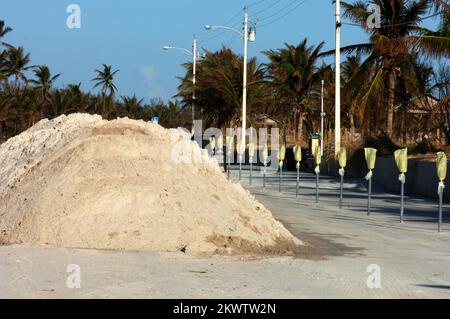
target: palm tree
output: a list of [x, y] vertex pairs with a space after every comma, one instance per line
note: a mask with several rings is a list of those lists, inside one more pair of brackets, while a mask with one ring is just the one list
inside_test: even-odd
[[[4, 24], [6, 23], [2, 20], [0, 20], [0, 40], [8, 33], [12, 31], [12, 28], [9, 27]], [[3, 44], [3, 42], [0, 42], [0, 44]]]
[[[275, 51], [271, 50], [262, 52], [271, 60], [266, 69], [269, 79], [280, 96], [287, 97], [294, 112], [294, 127], [296, 127], [298, 141], [302, 144], [304, 135], [304, 123], [308, 109], [310, 94], [315, 84], [319, 83], [320, 77], [318, 71], [317, 63], [320, 57], [320, 52], [324, 44], [323, 42], [316, 46], [309, 46], [306, 38], [299, 45], [295, 46], [286, 43], [284, 48]], [[286, 115], [291, 116], [293, 111], [289, 111]]]
[[[197, 72], [196, 97], [195, 104], [202, 114], [202, 118], [207, 121], [206, 125], [218, 127], [229, 127], [241, 120], [243, 73], [243, 65], [242, 58], [229, 49], [224, 47], [217, 52], [207, 52], [206, 56], [198, 65]], [[256, 110], [261, 108], [264, 101], [264, 93], [261, 91], [264, 84], [264, 74], [262, 66], [254, 58], [249, 60], [247, 77], [248, 81], [248, 114], [255, 113]], [[192, 63], [183, 64], [186, 69], [186, 75], [180, 79], [181, 83], [178, 89], [178, 96], [182, 98], [182, 104], [185, 108], [192, 104]]]
[[[0, 82], [2, 81], [6, 82], [7, 78], [5, 69], [6, 59], [6, 53], [4, 50], [0, 50]], [[5, 22], [2, 20], [0, 20], [0, 45], [4, 44], [1, 40], [6, 34], [12, 31], [13, 30], [9, 27], [5, 26]]]
[[6, 60], [4, 64], [4, 72], [7, 78], [13, 76], [15, 80], [14, 81], [14, 92], [16, 93], [19, 86], [19, 80], [22, 80], [27, 86], [28, 80], [25, 75], [25, 71], [35, 66], [27, 66], [30, 62], [30, 53], [25, 54], [23, 46], [16, 48], [12, 46], [8, 46], [6, 53]]
[[59, 78], [61, 74], [57, 74], [52, 77], [49, 67], [45, 65], [41, 65], [43, 66], [39, 66], [33, 71], [36, 78], [29, 81], [34, 84], [36, 90], [40, 91], [41, 99], [41, 103], [44, 103], [50, 99], [48, 93], [55, 81]]
[[142, 107], [143, 98], [139, 100], [136, 96], [136, 95], [131, 96], [133, 97], [122, 97], [123, 105], [127, 113], [127, 115], [133, 117], [133, 116], [137, 116]]
[[101, 95], [103, 103], [103, 115], [107, 116], [106, 108], [105, 103], [106, 94], [109, 90], [108, 99], [110, 103], [114, 95], [117, 90], [117, 88], [114, 83], [114, 76], [121, 70], [112, 71], [112, 67], [102, 63], [103, 70], [96, 69], [97, 77], [91, 80], [96, 82], [93, 88], [101, 87]]
[[[414, 62], [417, 57], [417, 52], [433, 57], [450, 55], [450, 38], [441, 32], [433, 32], [420, 25], [426, 13], [430, 12], [433, 8], [434, 1], [426, 0], [411, 1], [399, 0], [359, 0], [352, 3], [342, 2], [345, 11], [344, 16], [348, 18], [366, 30], [370, 35], [370, 42], [361, 44], [353, 45], [342, 48], [343, 53], [350, 53], [355, 51], [367, 54], [367, 59], [363, 62], [359, 71], [349, 80], [356, 86], [361, 84], [361, 80], [366, 74], [371, 73], [370, 84], [361, 97], [360, 115], [369, 114], [367, 108], [370, 102], [375, 103], [379, 116], [384, 116], [386, 125], [385, 130], [389, 137], [393, 136], [394, 114], [396, 102], [396, 89], [398, 80], [409, 78], [408, 89], [413, 90], [418, 78], [414, 66]], [[365, 9], [371, 4], [379, 6], [381, 13], [381, 19], [382, 27], [370, 29], [366, 23], [371, 13]], [[366, 117], [365, 122], [370, 123]]]

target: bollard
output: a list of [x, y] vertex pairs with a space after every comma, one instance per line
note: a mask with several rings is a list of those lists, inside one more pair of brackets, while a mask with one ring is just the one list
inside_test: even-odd
[[252, 184], [253, 166], [253, 159], [255, 154], [255, 150], [256, 148], [254, 143], [252, 142], [250, 142], [248, 146], [249, 155], [250, 167], [249, 183], [250, 187]]
[[220, 134], [217, 138], [216, 136], [216, 156], [220, 166], [220, 164], [223, 164], [225, 168], [226, 162], [226, 160], [224, 152], [224, 149], [223, 136], [221, 132]]
[[210, 154], [211, 157], [214, 157], [215, 153], [216, 139], [214, 136], [209, 138]]
[[295, 146], [294, 149], [294, 156], [296, 163], [297, 161], [296, 167], [297, 171], [296, 190], [296, 197], [300, 196], [299, 195], [299, 191], [300, 175], [300, 165], [302, 158], [302, 151], [301, 146]]
[[447, 158], [445, 153], [444, 152], [441, 152], [437, 153], [437, 173], [439, 181], [438, 192], [439, 197], [438, 226], [438, 232], [442, 232], [443, 220], [443, 195], [445, 187], [444, 180], [446, 179], [447, 171]]
[[377, 150], [373, 148], [365, 148], [365, 157], [367, 165], [369, 172], [366, 176], [366, 180], [368, 181], [368, 196], [367, 215], [369, 216], [371, 215], [371, 211], [372, 207], [371, 208], [372, 187], [372, 183], [373, 171], [375, 167]]
[[243, 180], [242, 179], [242, 166], [243, 158], [245, 155], [245, 144], [244, 146], [240, 140], [237, 145], [237, 150], [239, 157], [239, 181]]
[[342, 209], [343, 207], [343, 187], [345, 171], [346, 166], [347, 162], [347, 153], [345, 148], [341, 148], [338, 153], [337, 156], [338, 163], [340, 168], [339, 170], [340, 180], [340, 191], [339, 204], [339, 208]]
[[313, 154], [315, 161], [316, 166], [315, 170], [316, 178], [316, 203], [319, 203], [319, 189], [320, 173], [321, 155], [321, 151], [320, 146], [316, 145], [313, 149]]
[[263, 147], [262, 155], [264, 167], [263, 170], [263, 188], [265, 191], [266, 185], [266, 174], [268, 158], [268, 147], [266, 143]]
[[228, 170], [227, 168], [228, 179], [230, 179], [231, 161], [231, 155], [234, 151], [234, 136], [226, 136], [226, 146], [228, 161]]
[[400, 207], [400, 222], [404, 224], [404, 189], [406, 181], [406, 177], [408, 162], [407, 148], [406, 148], [395, 151], [394, 156], [396, 164], [400, 173], [399, 178], [399, 180], [401, 184]]
[[319, 203], [319, 183], [320, 167], [318, 166], [317, 165], [315, 170], [316, 174], [316, 203]]
[[277, 157], [279, 161], [280, 174], [279, 175], [279, 191], [281, 194], [281, 188], [283, 173], [283, 162], [285, 159], [286, 151], [286, 147], [285, 145], [281, 145], [280, 149], [279, 149]]
[[283, 161], [280, 161], [279, 164], [279, 191], [281, 194], [281, 188], [283, 173]]
[[343, 190], [344, 174], [344, 169], [340, 169], [340, 192], [339, 205], [339, 209], [342, 209], [343, 207]]

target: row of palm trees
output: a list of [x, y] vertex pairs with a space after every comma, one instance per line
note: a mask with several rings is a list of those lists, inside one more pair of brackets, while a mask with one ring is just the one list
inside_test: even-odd
[[[358, 136], [369, 137], [382, 134], [401, 144], [414, 143], [424, 135], [438, 134], [443, 145], [450, 142], [450, 88], [448, 59], [450, 55], [450, 11], [448, 3], [441, 0], [376, 0], [360, 1], [344, 2], [344, 16], [352, 21], [351, 27], [362, 27], [368, 34], [368, 42], [341, 48], [348, 58], [342, 63], [342, 86], [343, 124], [349, 136], [349, 142], [353, 142]], [[324, 43], [311, 46], [305, 38], [297, 45], [285, 44], [284, 48], [263, 52], [269, 62], [260, 64], [254, 58], [250, 61], [248, 69], [248, 92], [249, 122], [253, 123], [262, 117], [274, 120], [285, 133], [286, 139], [296, 143], [304, 144], [311, 133], [318, 131], [320, 114], [320, 100], [321, 80], [325, 82], [326, 127], [332, 131], [334, 108], [334, 67], [323, 62], [335, 51], [323, 51]], [[242, 58], [225, 47], [218, 52], [207, 52], [206, 57], [200, 63], [195, 90], [197, 99], [192, 102], [192, 63], [185, 64], [186, 74], [180, 79], [179, 94], [185, 107], [195, 103], [202, 112], [202, 117], [210, 121], [209, 125], [232, 126], [239, 124], [242, 89]], [[371, 29], [366, 24], [370, 14], [366, 8], [371, 4], [377, 4], [381, 10], [381, 27]], [[426, 29], [422, 21], [431, 16], [441, 17], [439, 27], [435, 30]]]
[[[345, 16], [353, 22], [351, 27], [362, 27], [368, 34], [369, 42], [341, 48], [348, 55], [342, 64], [342, 97], [344, 140], [351, 143], [382, 134], [400, 144], [417, 143], [426, 133], [430, 138], [434, 133], [441, 142], [448, 145], [450, 140], [450, 67], [446, 62], [450, 56], [450, 8], [445, 0], [358, 0], [351, 3], [344, 2]], [[1, 42], [0, 51], [0, 138], [6, 138], [20, 132], [44, 117], [52, 117], [73, 112], [85, 112], [99, 114], [106, 118], [121, 116], [148, 120], [153, 116], [158, 115], [162, 124], [168, 126], [190, 126], [189, 107], [194, 104], [199, 113], [196, 117], [205, 120], [204, 126], [231, 127], [240, 126], [243, 59], [225, 46], [217, 52], [208, 52], [198, 65], [196, 87], [192, 81], [192, 63], [185, 63], [186, 74], [181, 77], [177, 95], [181, 103], [153, 100], [146, 104], [135, 96], [116, 98], [117, 88], [113, 82], [119, 71], [105, 64], [94, 72], [93, 87], [101, 89], [99, 94], [81, 92], [80, 84], [55, 89], [55, 82], [61, 75], [53, 75], [48, 67], [31, 65], [30, 55], [23, 48]], [[285, 44], [282, 48], [263, 52], [268, 62], [260, 64], [255, 57], [248, 62], [248, 122], [255, 126], [264, 125], [271, 119], [282, 130], [286, 142], [306, 144], [310, 134], [319, 131], [321, 81], [325, 82], [324, 95], [327, 116], [325, 122], [327, 136], [332, 136], [334, 108], [334, 67], [324, 62], [335, 51], [323, 51], [324, 43], [313, 45], [305, 38], [298, 45]], [[369, 14], [366, 9], [369, 4], [377, 4], [381, 10], [381, 27], [371, 29], [365, 24]], [[431, 16], [441, 17], [439, 26], [435, 31], [425, 28], [422, 21]], [[0, 20], [0, 39], [12, 30]], [[28, 79], [26, 75], [31, 69], [34, 79]], [[196, 100], [192, 99], [194, 89]]]
[[[55, 83], [62, 74], [53, 74], [47, 65], [31, 65], [31, 55], [25, 52], [24, 47], [16, 47], [1, 41], [6, 34], [13, 30], [6, 26], [4, 21], [0, 20], [0, 138], [0, 142], [25, 130], [43, 118], [53, 118], [63, 114], [78, 112], [97, 114], [109, 119], [125, 116], [136, 119], [150, 120], [153, 116], [159, 116], [161, 124], [168, 126], [187, 125], [190, 117], [187, 110], [183, 109], [177, 101], [166, 103], [159, 99], [153, 99], [148, 103], [144, 103], [135, 96], [115, 98], [117, 88], [114, 82], [119, 70], [115, 70], [109, 65], [103, 64], [101, 68], [95, 70], [95, 76], [92, 80], [94, 88], [100, 88], [100, 94], [85, 93], [81, 89], [81, 83], [69, 85], [63, 88], [56, 88]], [[32, 78], [27, 77], [28, 73], [32, 73]]]

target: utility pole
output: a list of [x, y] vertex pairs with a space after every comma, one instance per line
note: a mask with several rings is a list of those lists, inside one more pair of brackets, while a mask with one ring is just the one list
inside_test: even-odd
[[321, 140], [321, 155], [323, 158], [324, 154], [324, 119], [325, 115], [324, 110], [324, 80], [322, 80], [321, 83], [321, 115], [320, 113], [321, 119], [321, 134], [320, 132]]
[[341, 145], [341, 90], [340, 85], [341, 75], [340, 58], [341, 52], [340, 47], [341, 43], [340, 38], [341, 28], [340, 5], [340, 0], [336, 0], [336, 42], [335, 65], [335, 71], [336, 75], [335, 84], [335, 142], [335, 156], [339, 152]]
[[193, 45], [193, 51], [192, 49], [193, 57], [193, 80], [192, 97], [193, 101], [192, 102], [192, 133], [194, 133], [195, 113], [195, 108], [196, 92], [195, 94], [196, 86], [196, 73], [197, 53], [197, 40], [195, 35], [194, 34]]
[[246, 125], [247, 103], [247, 66], [248, 44], [248, 19], [247, 6], [244, 9], [244, 31], [243, 35], [244, 41], [243, 72], [243, 80], [242, 115], [242, 144], [244, 148], [246, 144]]

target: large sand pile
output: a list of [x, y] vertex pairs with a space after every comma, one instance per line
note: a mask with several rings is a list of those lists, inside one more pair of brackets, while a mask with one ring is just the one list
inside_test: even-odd
[[[302, 243], [291, 235], [279, 222], [275, 221], [270, 212], [239, 185], [227, 181], [216, 162], [211, 159], [182, 130], [167, 130], [157, 125], [126, 119], [107, 122], [97, 116], [74, 114], [40, 122], [32, 128], [0, 146], [0, 242], [7, 243], [47, 244], [52, 246], [78, 248], [170, 251], [185, 251], [189, 253], [246, 253], [283, 254], [291, 252]], [[197, 161], [201, 159], [203, 163], [181, 164], [174, 162], [174, 150], [185, 155], [192, 155]]]

